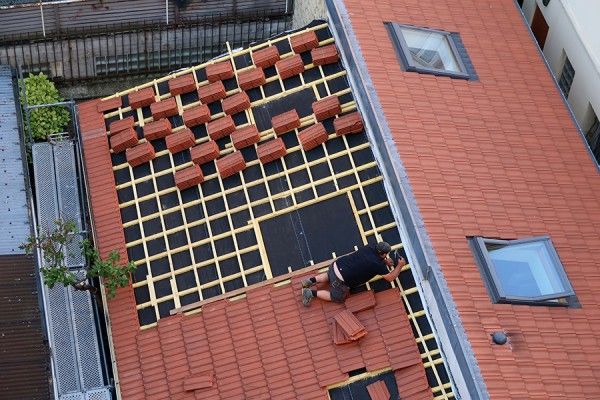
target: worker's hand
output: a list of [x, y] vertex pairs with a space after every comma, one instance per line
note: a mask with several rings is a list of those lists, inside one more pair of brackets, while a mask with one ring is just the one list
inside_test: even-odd
[[384, 260], [385, 264], [389, 267], [393, 267], [393, 260], [389, 255], [387, 256], [386, 256]]
[[406, 263], [405, 259], [402, 257], [400, 257], [397, 263], [396, 267], [404, 267], [402, 266], [406, 265]]

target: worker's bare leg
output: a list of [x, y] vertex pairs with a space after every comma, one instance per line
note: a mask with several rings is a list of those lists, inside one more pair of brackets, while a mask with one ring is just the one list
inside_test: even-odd
[[317, 290], [317, 294], [316, 292], [318, 298], [327, 301], [331, 301], [331, 295], [329, 291], [325, 290]]
[[329, 282], [328, 273], [326, 272], [322, 272], [324, 273], [319, 274], [314, 277], [317, 283], [325, 283]]
[[327, 272], [326, 272], [319, 274], [307, 279], [302, 280], [302, 287], [304, 288], [308, 288], [316, 284], [321, 283], [325, 283], [329, 282], [329, 280]]

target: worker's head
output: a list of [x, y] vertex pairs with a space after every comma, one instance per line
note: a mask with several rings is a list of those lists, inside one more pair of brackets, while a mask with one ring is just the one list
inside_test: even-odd
[[386, 242], [383, 241], [376, 244], [376, 250], [378, 253], [382, 258], [386, 258], [388, 254], [391, 250], [391, 246]]

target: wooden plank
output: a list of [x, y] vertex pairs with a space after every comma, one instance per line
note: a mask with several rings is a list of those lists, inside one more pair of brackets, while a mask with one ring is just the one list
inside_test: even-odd
[[170, 311], [171, 315], [188, 312], [206, 305], [217, 301], [234, 297], [243, 294], [248, 291], [254, 289], [269, 285], [273, 285], [316, 270], [329, 266], [333, 260], [328, 260], [302, 269], [278, 276], [268, 281], [265, 281], [250, 285], [247, 287], [238, 289], [201, 301], [190, 304]]

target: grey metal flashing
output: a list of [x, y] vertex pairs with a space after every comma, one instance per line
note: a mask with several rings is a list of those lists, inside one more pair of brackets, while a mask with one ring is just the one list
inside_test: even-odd
[[424, 303], [435, 331], [440, 341], [440, 347], [448, 366], [456, 391], [456, 398], [488, 399], [489, 395], [474, 353], [467, 336], [426, 230], [411, 187], [408, 176], [396, 148], [379, 99], [352, 27], [348, 12], [342, 0], [325, 0], [328, 8], [330, 25], [348, 73], [350, 84], [366, 124], [366, 131], [372, 144], [372, 148], [384, 176], [384, 184], [402, 234], [408, 259], [415, 268], [415, 279], [425, 298]]
[[17, 111], [13, 83], [12, 71], [8, 65], [0, 65], [0, 233], [0, 255], [7, 255], [26, 254], [19, 247], [30, 235], [29, 213], [26, 192], [22, 153], [18, 123]]

